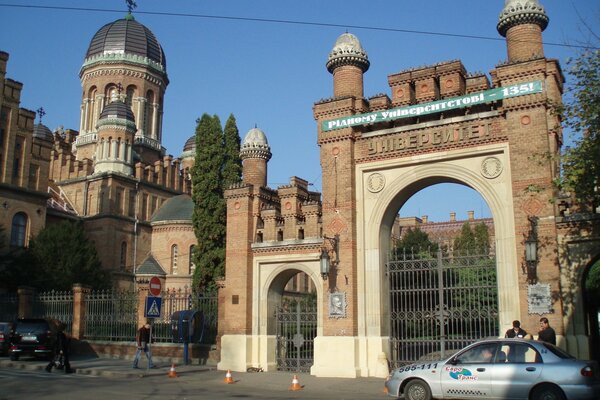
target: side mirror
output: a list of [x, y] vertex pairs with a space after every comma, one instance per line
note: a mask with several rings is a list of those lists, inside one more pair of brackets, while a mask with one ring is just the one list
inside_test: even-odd
[[456, 357], [453, 357], [451, 358], [449, 363], [452, 365], [457, 365], [459, 361], [458, 360]]

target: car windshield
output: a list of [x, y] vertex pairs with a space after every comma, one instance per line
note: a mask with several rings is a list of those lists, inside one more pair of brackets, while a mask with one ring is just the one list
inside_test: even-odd
[[17, 323], [15, 331], [21, 333], [32, 333], [36, 332], [37, 333], [46, 332], [48, 329], [48, 327], [45, 323], [41, 322], [19, 322], [21, 323]]
[[544, 347], [558, 357], [562, 359], [574, 359], [576, 358], [563, 350], [553, 345], [548, 343], [544, 343]]

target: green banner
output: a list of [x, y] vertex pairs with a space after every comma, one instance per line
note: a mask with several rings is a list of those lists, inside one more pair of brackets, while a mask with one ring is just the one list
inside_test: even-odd
[[359, 114], [336, 119], [323, 121], [321, 127], [321, 131], [330, 131], [353, 126], [373, 124], [375, 123], [430, 114], [443, 111], [467, 107], [474, 105], [496, 101], [503, 99], [543, 92], [543, 82], [538, 80], [530, 82], [492, 89], [485, 91], [468, 95], [421, 104], [403, 107], [363, 114]]

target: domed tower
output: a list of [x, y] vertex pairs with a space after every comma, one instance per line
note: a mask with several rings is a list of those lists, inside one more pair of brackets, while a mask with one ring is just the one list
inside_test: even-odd
[[136, 131], [135, 119], [130, 107], [115, 95], [112, 102], [105, 106], [99, 117], [96, 127], [97, 137], [95, 154], [94, 171], [95, 174], [106, 172], [116, 172], [128, 175], [133, 175], [133, 156], [132, 145]]
[[266, 136], [263, 131], [257, 128], [252, 128], [246, 135], [240, 147], [240, 158], [242, 159], [243, 181], [246, 184], [251, 184], [257, 187], [266, 187], [267, 183], [267, 163], [270, 159], [272, 155]]
[[549, 19], [545, 12], [544, 8], [539, 4], [538, 0], [505, 0], [505, 6], [500, 15], [497, 30], [502, 36], [506, 37], [509, 62], [516, 62], [545, 57], [544, 53], [542, 39], [542, 32], [548, 25]]
[[196, 152], [196, 138], [194, 134], [186, 141], [183, 148], [183, 152], [180, 157], [182, 161], [182, 169], [184, 174], [183, 187], [183, 192], [190, 194], [191, 192], [191, 170], [194, 164]]
[[130, 13], [125, 18], [107, 24], [97, 31], [90, 43], [80, 74], [83, 91], [81, 109], [80, 134], [76, 142], [77, 159], [93, 158], [95, 144], [98, 139], [97, 124], [103, 109], [110, 103], [114, 93], [131, 108], [137, 129], [133, 145], [142, 162], [148, 165], [158, 160], [164, 151], [161, 144], [162, 136], [162, 119], [165, 90], [168, 84], [165, 55], [161, 46], [152, 32], [134, 19]]
[[333, 75], [334, 87], [334, 97], [339, 97], [352, 96], [358, 98], [363, 98], [363, 75], [369, 68], [370, 64], [367, 54], [361, 45], [358, 39], [355, 35], [348, 33], [344, 33], [338, 37], [332, 50], [329, 55], [326, 65], [329, 72]]

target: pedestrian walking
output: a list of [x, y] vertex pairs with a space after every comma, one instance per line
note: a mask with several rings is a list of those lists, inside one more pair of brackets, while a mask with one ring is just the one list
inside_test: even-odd
[[542, 341], [556, 345], [556, 336], [555, 332], [553, 328], [549, 326], [549, 320], [545, 317], [540, 318], [540, 330], [538, 334], [538, 341]]
[[65, 326], [62, 322], [58, 327], [57, 335], [56, 340], [54, 346], [54, 356], [46, 367], [46, 371], [50, 373], [55, 366], [58, 369], [63, 369], [66, 374], [74, 372], [71, 368], [69, 358], [69, 347], [70, 341], [64, 332]]
[[145, 354], [148, 360], [148, 368], [155, 368], [155, 365], [153, 364], [151, 350], [151, 343], [152, 339], [151, 334], [151, 327], [149, 323], [145, 323], [138, 331], [136, 337], [137, 348], [134, 359], [133, 364], [134, 369], [140, 368], [138, 366], [142, 351]]
[[512, 328], [507, 330], [505, 334], [505, 338], [523, 338], [528, 334], [525, 330], [520, 327], [520, 321], [516, 320], [515, 319], [512, 323]]

